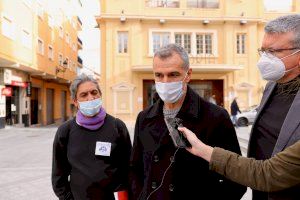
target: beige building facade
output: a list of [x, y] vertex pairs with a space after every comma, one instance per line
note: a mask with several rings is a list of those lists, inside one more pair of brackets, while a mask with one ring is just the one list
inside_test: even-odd
[[152, 69], [152, 61], [155, 50], [169, 43], [176, 43], [182, 45], [187, 51], [190, 57], [190, 66], [193, 71], [190, 86], [197, 91], [200, 96], [207, 99], [215, 94], [217, 104], [225, 107], [228, 111], [233, 97], [238, 96], [241, 109], [246, 109], [251, 106], [259, 104], [265, 83], [261, 78], [256, 65], [259, 58], [257, 50], [260, 46], [264, 32], [263, 28], [267, 21], [281, 15], [296, 13], [300, 11], [300, 1], [296, 0], [292, 1], [289, 11], [284, 13], [265, 11], [263, 0], [155, 0], [133, 0], [129, 1], [113, 0], [100, 0], [101, 6], [100, 15], [96, 17], [101, 31], [101, 84], [104, 105], [108, 112], [124, 120], [134, 120], [141, 110], [152, 104], [155, 91]]
[[55, 0], [51, 1], [41, 0], [1, 0], [0, 3], [0, 125], [1, 129], [5, 125], [27, 126], [34, 125], [46, 125], [56, 123], [60, 123], [72, 116], [71, 102], [69, 90], [70, 82], [76, 77], [78, 69], [82, 67], [82, 61], [78, 54], [78, 50], [82, 49], [82, 44], [77, 32], [81, 30], [82, 24], [75, 11], [77, 6], [81, 6], [79, 0]]

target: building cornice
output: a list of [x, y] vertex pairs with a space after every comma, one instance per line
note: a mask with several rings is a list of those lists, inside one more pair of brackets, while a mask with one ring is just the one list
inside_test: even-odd
[[102, 15], [95, 16], [95, 17], [98, 22], [102, 22], [106, 20], [119, 20], [122, 18], [126, 18], [126, 20], [140, 20], [145, 21], [150, 20], [148, 21], [154, 20], [158, 20], [163, 19], [167, 21], [173, 21], [177, 22], [181, 21], [183, 22], [190, 21], [188, 22], [199, 21], [208, 20], [211, 22], [224, 22], [228, 21], [235, 22], [240, 22], [241, 20], [245, 20], [248, 22], [266, 23], [268, 21], [265, 19], [261, 18], [241, 17], [203, 17], [183, 16], [171, 16], [143, 15], [133, 15], [113, 14], [100, 14]]

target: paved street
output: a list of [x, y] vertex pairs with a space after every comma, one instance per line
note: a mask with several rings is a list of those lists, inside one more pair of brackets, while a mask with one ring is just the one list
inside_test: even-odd
[[[56, 199], [52, 191], [50, 178], [51, 170], [51, 165], [52, 143], [56, 129], [56, 127], [49, 127], [45, 128], [10, 128], [0, 129], [0, 200], [52, 200]], [[250, 127], [247, 128], [238, 128], [238, 134], [241, 145], [244, 152], [244, 154], [249, 135]], [[133, 133], [133, 123], [127, 122], [126, 124], [131, 134]], [[243, 199], [244, 200], [251, 200], [251, 195], [249, 190]]]

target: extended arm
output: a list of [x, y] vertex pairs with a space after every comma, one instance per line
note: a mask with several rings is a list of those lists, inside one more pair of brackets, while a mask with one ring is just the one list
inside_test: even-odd
[[269, 192], [282, 190], [291, 187], [300, 183], [300, 141], [289, 147], [268, 160], [262, 161], [251, 158], [246, 158], [234, 153], [217, 147], [213, 148], [203, 143], [189, 130], [185, 128], [179, 128], [185, 135], [191, 144], [193, 148], [187, 149], [189, 152], [208, 161], [211, 169], [231, 180], [240, 184], [251, 187], [253, 189]]

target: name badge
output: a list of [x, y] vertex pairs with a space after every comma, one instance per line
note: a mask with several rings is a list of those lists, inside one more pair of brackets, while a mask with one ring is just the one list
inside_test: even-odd
[[95, 155], [106, 156], [110, 156], [111, 150], [111, 143], [107, 142], [96, 142], [96, 144]]

